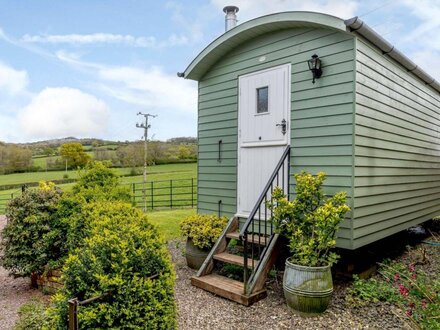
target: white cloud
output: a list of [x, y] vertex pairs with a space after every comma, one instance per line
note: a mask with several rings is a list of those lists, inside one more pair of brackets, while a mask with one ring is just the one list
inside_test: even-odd
[[0, 62], [0, 91], [6, 91], [8, 94], [13, 95], [21, 92], [25, 90], [29, 82], [28, 75], [26, 71], [22, 70], [17, 70]]
[[438, 19], [440, 15], [440, 8], [438, 0], [404, 0], [403, 2], [410, 10], [412, 15], [419, 18], [421, 22], [417, 28], [412, 31], [404, 40], [420, 40], [420, 38], [429, 45], [435, 48], [440, 50], [440, 39], [438, 35], [438, 30], [440, 27], [440, 20]]
[[440, 81], [440, 71], [439, 67], [440, 63], [440, 36], [439, 32], [440, 26], [440, 8], [438, 0], [403, 0], [403, 4], [408, 8], [411, 16], [419, 19], [417, 27], [408, 33], [406, 37], [402, 38], [398, 45], [406, 48], [409, 50], [409, 54], [416, 64], [420, 65], [423, 68], [438, 81]]
[[[339, 0], [317, 0], [313, 1], [295, 0], [274, 0], [270, 1], [266, 0], [236, 0], [233, 4], [239, 7], [238, 20], [245, 21], [260, 16], [278, 12], [291, 11], [309, 11], [320, 12], [332, 15], [346, 19], [354, 16], [355, 12], [359, 5], [358, 1], [352, 0], [341, 1]], [[230, 1], [224, 0], [211, 0], [211, 3], [220, 10], [225, 6], [231, 4]]]
[[152, 110], [162, 110], [177, 111], [183, 113], [196, 113], [197, 109], [197, 89], [195, 83], [178, 77], [175, 73], [171, 74], [164, 72], [162, 68], [158, 67], [142, 68], [138, 67], [118, 66], [110, 66], [80, 61], [76, 56], [66, 52], [58, 52], [57, 56], [60, 60], [70, 64], [81, 70], [85, 70], [98, 79], [92, 86], [96, 88], [110, 96], [129, 103], [146, 107]]
[[411, 57], [414, 62], [428, 73], [435, 79], [440, 82], [440, 54], [429, 50], [423, 50], [425, 51], [420, 51], [413, 53]]
[[65, 87], [57, 88], [45, 88], [24, 108], [18, 113], [18, 122], [21, 129], [25, 136], [32, 139], [40, 139], [53, 138], [62, 136], [93, 137], [98, 136], [106, 131], [108, 122], [108, 115], [109, 111], [106, 104], [92, 95], [88, 94], [76, 89]]
[[157, 67], [147, 69], [128, 67], [104, 67], [99, 70], [99, 77], [105, 82], [112, 84], [111, 87], [107, 84], [108, 91], [115, 97], [128, 102], [146, 106], [150, 108], [165, 108], [171, 110], [195, 113], [197, 108], [197, 91], [194, 85], [187, 81], [174, 75], [167, 74]]
[[126, 35], [106, 33], [94, 33], [92, 34], [76, 34], [54, 35], [32, 35], [26, 34], [21, 39], [22, 42], [29, 43], [58, 44], [83, 45], [90, 44], [119, 44], [127, 46], [146, 48], [160, 48], [184, 45], [188, 43], [188, 39], [182, 35], [177, 35], [173, 34], [166, 39], [159, 41], [154, 36], [142, 37], [135, 37], [131, 35]]
[[180, 3], [173, 1], [168, 1], [165, 5], [166, 8], [171, 11], [171, 17], [172, 21], [180, 26], [181, 30], [185, 31], [188, 36], [185, 38], [188, 43], [194, 43], [202, 41], [203, 39], [205, 25], [211, 24], [210, 17], [212, 10], [206, 6], [200, 6], [189, 14], [187, 9], [185, 9], [184, 5]]

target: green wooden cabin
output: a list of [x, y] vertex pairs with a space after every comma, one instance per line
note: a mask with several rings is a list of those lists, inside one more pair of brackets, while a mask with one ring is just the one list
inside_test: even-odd
[[[358, 18], [347, 20], [319, 13], [305, 12], [284, 12], [265, 16], [240, 24], [226, 32], [211, 43], [197, 56], [180, 76], [198, 81], [198, 213], [214, 213], [246, 219], [286, 147], [290, 149], [289, 175], [305, 170], [314, 173], [324, 170], [328, 175], [326, 193], [347, 191], [351, 211], [338, 233], [338, 247], [353, 250], [430, 219], [440, 214], [440, 84], [381, 37]], [[313, 84], [308, 62], [314, 54], [318, 55], [322, 66], [322, 75]]]

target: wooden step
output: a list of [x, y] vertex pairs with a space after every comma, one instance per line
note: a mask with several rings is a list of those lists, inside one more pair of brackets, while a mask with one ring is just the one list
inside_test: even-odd
[[[267, 239], [267, 237], [266, 236], [254, 234], [255, 235], [248, 235], [248, 242], [251, 242], [255, 244], [266, 245]], [[233, 239], [240, 240], [239, 233], [240, 232], [231, 232], [226, 234], [227, 237]]]
[[[244, 259], [242, 256], [231, 254], [226, 252], [222, 252], [213, 256], [214, 259], [219, 261], [244, 267]], [[248, 258], [248, 268], [252, 268], [257, 265], [258, 261], [254, 259], [254, 261], [252, 264], [252, 259]]]
[[211, 274], [200, 277], [191, 277], [191, 285], [198, 287], [222, 297], [226, 298], [246, 306], [249, 306], [255, 302], [266, 297], [266, 291], [265, 289], [252, 294], [249, 296], [244, 295], [244, 287], [243, 283], [226, 277], [215, 274]]

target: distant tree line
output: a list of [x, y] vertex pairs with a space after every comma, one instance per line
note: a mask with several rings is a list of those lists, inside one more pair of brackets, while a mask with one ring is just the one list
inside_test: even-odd
[[[17, 172], [27, 172], [47, 170], [54, 170], [75, 169], [83, 167], [92, 160], [105, 161], [112, 167], [129, 167], [134, 168], [144, 166], [144, 142], [116, 142], [93, 139], [86, 139], [87, 146], [74, 137], [50, 141], [46, 145], [42, 142], [25, 144], [10, 144], [0, 143], [0, 174], [7, 174]], [[197, 139], [190, 137], [180, 137], [162, 141], [148, 141], [147, 165], [197, 161]], [[34, 166], [33, 159], [45, 159], [39, 162], [40, 166]], [[70, 141], [58, 145], [59, 141]]]
[[0, 174], [7, 174], [17, 172], [22, 172], [31, 171], [33, 166], [32, 157], [32, 152], [30, 149], [14, 145], [0, 143]]
[[[147, 144], [147, 161], [148, 165], [153, 165], [186, 161], [197, 161], [197, 144], [181, 144], [173, 142], [149, 141]], [[103, 150], [95, 151], [94, 156], [96, 160], [111, 160], [113, 166], [120, 167], [136, 167], [143, 166], [144, 162], [144, 142], [136, 142], [120, 147], [113, 153], [107, 150]]]

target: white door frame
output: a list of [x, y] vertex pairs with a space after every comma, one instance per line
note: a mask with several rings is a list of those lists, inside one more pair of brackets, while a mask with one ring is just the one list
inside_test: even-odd
[[[286, 64], [280, 65], [242, 75], [238, 76], [238, 92], [239, 96], [238, 101], [238, 125], [237, 133], [238, 137], [237, 142], [237, 185], [236, 216], [247, 218], [250, 214], [240, 214], [239, 209], [239, 200], [240, 194], [243, 190], [239, 188], [240, 178], [240, 161], [242, 144], [240, 130], [242, 112], [240, 108], [241, 108], [241, 86], [240, 81], [242, 78], [249, 77], [253, 75], [256, 75], [282, 68], [287, 68], [287, 76], [285, 90], [284, 105], [286, 109], [286, 118], [287, 124], [286, 133], [286, 137], [285, 141], [281, 142], [272, 142], [264, 143], [266, 142], [255, 143], [255, 145], [246, 144], [246, 147], [264, 147], [275, 146], [290, 145], [291, 137], [290, 127], [291, 111], [291, 63]], [[263, 187], [267, 183], [263, 182]], [[278, 158], [275, 163], [275, 165], [278, 161]]]

